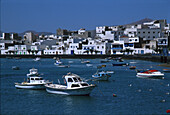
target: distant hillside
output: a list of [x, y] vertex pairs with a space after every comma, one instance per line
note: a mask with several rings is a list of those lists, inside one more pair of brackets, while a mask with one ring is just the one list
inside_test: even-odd
[[125, 25], [131, 25], [142, 24], [146, 22], [150, 22], [154, 20], [147, 18], [134, 22], [133, 22]]

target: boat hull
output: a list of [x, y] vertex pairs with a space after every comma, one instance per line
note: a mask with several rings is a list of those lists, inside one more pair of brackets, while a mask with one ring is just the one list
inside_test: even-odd
[[145, 74], [137, 73], [137, 75], [136, 76], [140, 78], [159, 78], [157, 79], [164, 77], [164, 74]]
[[114, 63], [111, 65], [116, 66], [127, 66], [129, 64], [125, 63]]
[[45, 89], [45, 88], [44, 84], [33, 84], [35, 85], [31, 84], [33, 85], [21, 84], [15, 84], [15, 87], [19, 89], [38, 89], [36, 90], [41, 89]]
[[95, 86], [88, 86], [88, 87], [73, 89], [62, 89], [56, 88], [46, 87], [46, 91], [49, 93], [57, 94], [68, 95], [82, 95], [83, 96], [90, 95], [91, 91], [93, 90]]
[[95, 80], [106, 81], [108, 81], [109, 77], [107, 76], [100, 77], [96, 77], [92, 76]]

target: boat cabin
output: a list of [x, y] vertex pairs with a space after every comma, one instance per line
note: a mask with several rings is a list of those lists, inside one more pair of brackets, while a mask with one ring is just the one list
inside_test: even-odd
[[67, 83], [67, 87], [68, 89], [71, 88], [69, 89], [75, 88], [89, 86], [89, 84], [88, 83], [83, 81], [78, 75], [70, 73], [68, 73], [68, 74], [64, 76], [65, 80], [65, 83]]
[[38, 75], [38, 70], [34, 68], [33, 68], [29, 70], [30, 73], [26, 75], [29, 76], [38, 76], [39, 74]]
[[27, 80], [28, 83], [33, 83], [38, 84], [41, 83], [39, 84], [45, 83], [45, 80], [41, 77], [28, 77]]
[[93, 75], [93, 77], [101, 77], [106, 76], [110, 76], [107, 72], [101, 71], [102, 72], [98, 72]]

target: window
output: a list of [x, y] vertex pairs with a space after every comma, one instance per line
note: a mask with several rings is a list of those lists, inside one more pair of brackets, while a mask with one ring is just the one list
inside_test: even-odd
[[40, 78], [40, 80], [43, 80], [43, 78]]
[[77, 82], [79, 81], [75, 78], [73, 78], [75, 82]]
[[143, 33], [145, 33], [144, 31]]
[[31, 80], [34, 80], [34, 78], [31, 78]]
[[147, 37], [150, 38], [150, 36]]
[[155, 36], [152, 37], [155, 38]]
[[155, 31], [152, 32], [155, 33]]
[[105, 46], [102, 46], [102, 50], [104, 47]]
[[147, 33], [150, 34], [150, 32]]
[[140, 32], [137, 33], [140, 34]]
[[39, 80], [39, 78], [35, 78], [35, 80]]
[[92, 44], [92, 42], [89, 43]]
[[72, 84], [71, 88], [72, 87], [81, 87], [77, 84]]
[[134, 40], [137, 41], [137, 39]]
[[99, 49], [99, 46], [97, 46], [97, 49]]
[[74, 81], [70, 78], [68, 78], [68, 82], [72, 82]]
[[87, 83], [83, 83], [80, 85], [84, 86], [88, 86], [88, 84]]
[[79, 78], [78, 79], [81, 83], [82, 80]]

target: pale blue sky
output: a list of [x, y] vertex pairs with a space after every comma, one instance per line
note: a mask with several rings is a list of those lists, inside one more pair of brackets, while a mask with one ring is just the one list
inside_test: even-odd
[[57, 28], [61, 27], [60, 28], [72, 30], [76, 30], [80, 28], [85, 28], [88, 30], [93, 30], [96, 26], [111, 25], [120, 25], [130, 23], [144, 18], [157, 19], [167, 19], [168, 22], [170, 22], [170, 0], [1, 0], [1, 31], [6, 32], [23, 32], [27, 30], [34, 30], [39, 32], [42, 31], [53, 32], [55, 33]]

